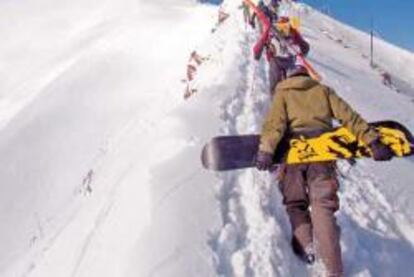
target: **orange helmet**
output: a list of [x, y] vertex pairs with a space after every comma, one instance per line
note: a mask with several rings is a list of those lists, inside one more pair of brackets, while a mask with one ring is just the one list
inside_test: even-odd
[[288, 36], [289, 35], [291, 30], [291, 26], [289, 17], [288, 17], [282, 16], [284, 17], [279, 17], [276, 23], [275, 22], [276, 29], [286, 36]]

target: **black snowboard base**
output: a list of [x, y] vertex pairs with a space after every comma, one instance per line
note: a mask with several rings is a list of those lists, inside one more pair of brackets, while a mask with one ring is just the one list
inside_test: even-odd
[[[314, 138], [297, 138], [288, 140], [286, 139], [280, 143], [274, 156], [274, 164], [286, 163], [290, 164], [329, 161], [341, 159], [354, 159], [366, 157], [371, 157], [370, 149], [355, 137], [350, 131], [343, 127], [340, 127]], [[257, 153], [260, 141], [260, 135], [238, 135], [234, 136], [219, 136], [212, 139], [204, 147], [201, 154], [201, 160], [204, 168], [217, 171], [221, 171], [248, 168], [254, 166]], [[382, 142], [390, 146], [396, 157], [401, 157], [414, 155], [414, 138], [410, 131], [400, 123], [393, 121], [378, 121], [369, 124], [373, 127], [380, 133]]]

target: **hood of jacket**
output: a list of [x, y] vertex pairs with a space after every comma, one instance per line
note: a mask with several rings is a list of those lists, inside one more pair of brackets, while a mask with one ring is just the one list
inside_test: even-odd
[[285, 80], [284, 80], [277, 85], [277, 90], [288, 90], [290, 89], [307, 90], [321, 84], [319, 82], [315, 80], [308, 76], [294, 76]]

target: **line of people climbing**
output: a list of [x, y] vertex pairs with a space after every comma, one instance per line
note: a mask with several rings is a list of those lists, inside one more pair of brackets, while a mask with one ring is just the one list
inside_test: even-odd
[[[268, 64], [269, 89], [272, 96], [272, 105], [263, 123], [259, 148], [256, 158], [256, 169], [274, 171], [273, 156], [282, 139], [298, 137], [313, 138], [333, 129], [333, 121], [337, 120], [371, 148], [373, 159], [381, 161], [392, 159], [393, 153], [389, 147], [381, 142], [379, 133], [368, 124], [351, 106], [338, 96], [333, 89], [320, 83], [321, 78], [306, 60], [311, 45], [300, 35], [296, 21], [286, 16], [278, 16], [281, 0], [272, 0], [266, 3], [262, 0], [255, 4], [250, 0], [243, 0], [245, 22], [256, 30], [258, 24], [261, 36], [253, 48], [254, 59], [259, 60], [265, 51]], [[282, 164], [277, 168], [276, 173], [281, 194], [291, 224], [292, 234], [291, 244], [293, 252], [308, 264], [313, 264], [318, 255], [325, 269], [324, 276], [337, 277], [344, 277], [340, 243], [340, 228], [336, 221], [335, 213], [339, 208], [337, 169], [335, 161], [303, 164]]]
[[[258, 62], [264, 55], [268, 64], [268, 90], [272, 97], [272, 105], [263, 123], [259, 148], [255, 161], [257, 169], [262, 170], [274, 171], [273, 156], [283, 139], [296, 137], [313, 138], [333, 129], [333, 121], [337, 120], [370, 148], [374, 159], [380, 161], [390, 160], [394, 155], [390, 147], [382, 143], [379, 133], [374, 129], [345, 101], [337, 95], [334, 89], [320, 83], [321, 77], [306, 59], [311, 47], [300, 33], [300, 20], [296, 17], [282, 14], [282, 5], [292, 4], [293, 0], [261, 0], [255, 3], [251, 0], [241, 0], [245, 25], [259, 32], [259, 38], [253, 46], [253, 56]], [[326, 269], [323, 276], [338, 277], [344, 276], [340, 242], [340, 228], [336, 221], [335, 213], [339, 208], [337, 169], [335, 161], [303, 164], [281, 164], [275, 172], [292, 229], [291, 244], [293, 252], [306, 263], [313, 264], [317, 256]], [[198, 91], [195, 85], [197, 70], [208, 58], [193, 50], [187, 65], [186, 87], [185, 100]], [[212, 32], [216, 32], [218, 27], [222, 25], [230, 15], [221, 7], [218, 16], [218, 21]]]
[[258, 26], [260, 32], [260, 36], [253, 48], [253, 55], [256, 60], [260, 60], [264, 51], [269, 68], [268, 71], [269, 91], [272, 96], [275, 88], [278, 83], [286, 78], [289, 71], [296, 70], [301, 70], [312, 71], [315, 79], [320, 80], [319, 76], [316, 72], [306, 60], [306, 57], [310, 50], [310, 44], [303, 38], [298, 29], [300, 24], [298, 17], [279, 16], [279, 10], [282, 0], [272, 0], [266, 4], [265, 1], [261, 0], [256, 5], [250, 0], [243, 1], [244, 17], [245, 21], [254, 29]]

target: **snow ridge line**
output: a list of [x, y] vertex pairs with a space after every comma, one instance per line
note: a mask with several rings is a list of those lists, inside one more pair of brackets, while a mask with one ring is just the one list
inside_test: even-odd
[[[216, 269], [219, 276], [230, 276], [234, 275], [234, 271], [232, 263], [232, 258], [234, 254], [245, 246], [246, 240], [246, 232], [247, 226], [243, 215], [244, 211], [240, 199], [240, 188], [237, 187], [237, 182], [238, 176], [237, 172], [230, 172], [219, 176], [221, 180], [218, 185], [217, 197], [219, 201], [223, 222], [223, 226], [211, 243], [215, 257]], [[243, 112], [243, 99], [249, 85], [248, 80], [242, 77], [247, 76], [247, 70], [249, 66], [249, 60], [245, 59], [238, 64], [240, 76], [238, 79], [238, 87], [235, 88], [235, 93], [228, 98], [220, 107], [223, 112], [221, 117], [224, 123], [221, 129], [221, 133], [228, 134], [233, 134], [238, 133], [237, 126], [237, 117]], [[249, 43], [248, 37], [244, 37], [244, 39], [240, 41], [240, 45]]]
[[[274, 276], [275, 270], [271, 262], [272, 250], [271, 244], [274, 240], [274, 221], [267, 216], [263, 211], [261, 205], [262, 197], [268, 197], [268, 193], [259, 193], [265, 183], [256, 171], [248, 170], [238, 174], [236, 181], [233, 185], [239, 192], [240, 209], [243, 211], [244, 221], [246, 226], [244, 235], [245, 241], [242, 245], [243, 247], [232, 256], [232, 263], [233, 271], [236, 276], [248, 275], [257, 276]], [[258, 100], [254, 98], [260, 93], [255, 91], [256, 76], [259, 65], [251, 58], [247, 60], [247, 66], [244, 73], [247, 77], [247, 85], [245, 88], [241, 87], [238, 89], [244, 92], [244, 95], [240, 95], [244, 105], [235, 119], [236, 128], [239, 133], [254, 132], [252, 126], [258, 126], [259, 120], [257, 112], [262, 113], [262, 111], [256, 111], [255, 107]], [[252, 57], [250, 47], [254, 38], [253, 34], [246, 34], [247, 44], [243, 43], [243, 57]]]

